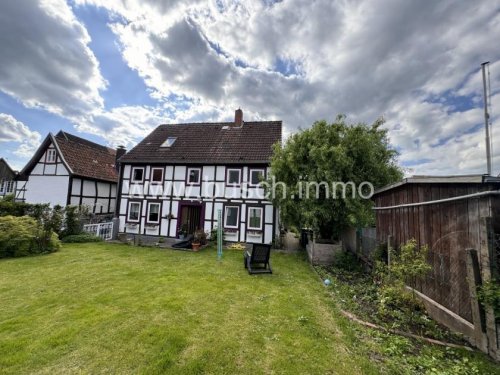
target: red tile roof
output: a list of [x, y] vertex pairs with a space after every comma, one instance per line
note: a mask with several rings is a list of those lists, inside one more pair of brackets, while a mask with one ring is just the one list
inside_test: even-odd
[[[243, 127], [235, 127], [233, 122], [229, 123], [197, 123], [166, 125], [159, 126], [135, 147], [121, 158], [119, 162], [138, 162], [179, 164], [183, 163], [216, 164], [269, 163], [273, 152], [272, 145], [281, 141], [282, 133], [282, 121], [263, 121], [261, 122], [244, 122]], [[171, 147], [161, 147], [162, 143], [169, 137], [177, 138]]]
[[62, 131], [60, 131], [55, 137], [58, 146], [66, 162], [71, 169], [74, 175], [113, 182], [117, 182], [118, 178], [118, 174], [115, 166], [116, 150], [100, 145]]

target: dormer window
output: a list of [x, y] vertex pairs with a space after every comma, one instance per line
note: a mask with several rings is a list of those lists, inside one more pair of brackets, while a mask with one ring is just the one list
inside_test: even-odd
[[169, 137], [162, 143], [161, 147], [168, 148], [172, 146], [176, 140], [178, 138], [174, 137]]

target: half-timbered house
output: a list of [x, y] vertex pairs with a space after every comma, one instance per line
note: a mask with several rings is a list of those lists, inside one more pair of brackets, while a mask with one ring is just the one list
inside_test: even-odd
[[0, 157], [0, 199], [7, 195], [15, 194], [16, 180], [17, 172], [12, 169], [7, 162], [7, 161]]
[[221, 213], [226, 241], [242, 242], [271, 243], [278, 230], [277, 221], [277, 210], [265, 196], [262, 180], [268, 176], [273, 144], [281, 141], [282, 121], [243, 122], [242, 110], [236, 110], [235, 122], [221, 123], [196, 123], [159, 126], [139, 144], [120, 159], [119, 210], [119, 232], [131, 235], [177, 237], [179, 233], [190, 234], [199, 229], [209, 232], [217, 226], [218, 213]]
[[[66, 132], [61, 131], [55, 135], [51, 133], [47, 136], [26, 166], [20, 173], [17, 184], [16, 199], [32, 203], [48, 203], [53, 206], [58, 205], [64, 206], [69, 205], [87, 206], [93, 214], [114, 214], [116, 203], [116, 194], [118, 175], [116, 164], [117, 150], [112, 149], [70, 134]], [[118, 149], [118, 155], [123, 154], [124, 150]]]

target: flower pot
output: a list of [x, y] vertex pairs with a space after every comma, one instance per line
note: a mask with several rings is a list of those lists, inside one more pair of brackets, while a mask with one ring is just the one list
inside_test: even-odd
[[192, 247], [193, 251], [198, 251], [201, 245], [200, 243], [192, 243]]

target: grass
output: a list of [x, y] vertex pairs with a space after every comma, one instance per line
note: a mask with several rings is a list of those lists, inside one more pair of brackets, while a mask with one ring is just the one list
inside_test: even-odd
[[[60, 252], [49, 255], [0, 261], [0, 373], [10, 374], [25, 373], [50, 374], [65, 373], [124, 373], [243, 374], [276, 373], [341, 374], [414, 372], [420, 359], [439, 358], [446, 368], [461, 364], [456, 358], [465, 358], [469, 367], [491, 374], [499, 369], [481, 355], [455, 351], [448, 353], [445, 349], [428, 347], [418, 357], [411, 354], [407, 342], [357, 326], [339, 315], [335, 300], [301, 256], [276, 253], [272, 255], [274, 275], [249, 276], [243, 268], [242, 255], [239, 251], [226, 250], [222, 261], [218, 263], [215, 250], [210, 248], [197, 253], [134, 247], [126, 245], [94, 243], [90, 244], [66, 244]], [[393, 359], [406, 357], [406, 364], [394, 367]]]

